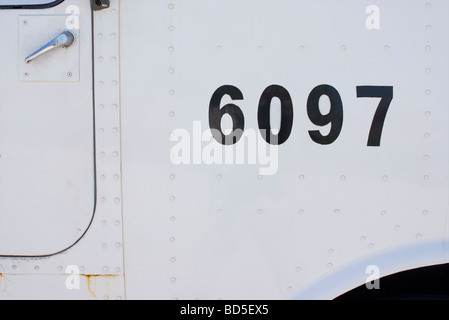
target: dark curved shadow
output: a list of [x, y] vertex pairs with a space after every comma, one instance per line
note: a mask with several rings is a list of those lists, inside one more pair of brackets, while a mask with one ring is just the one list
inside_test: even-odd
[[333, 300], [449, 300], [449, 264], [437, 265], [414, 269], [401, 272], [386, 276], [379, 279], [379, 289], [368, 289], [367, 285], [362, 285], [352, 290], [341, 295]]

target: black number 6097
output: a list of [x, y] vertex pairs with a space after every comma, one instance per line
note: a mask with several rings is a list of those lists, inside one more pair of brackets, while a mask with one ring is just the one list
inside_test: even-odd
[[[294, 110], [291, 96], [286, 89], [278, 85], [271, 85], [265, 89], [260, 98], [257, 117], [260, 132], [267, 143], [280, 145], [287, 141], [292, 131]], [[307, 113], [310, 120], [316, 126], [326, 126], [330, 124], [330, 130], [325, 136], [318, 130], [310, 130], [309, 134], [311, 139], [318, 144], [325, 145], [332, 144], [340, 135], [343, 125], [343, 103], [339, 93], [333, 86], [323, 84], [316, 87], [310, 92], [307, 102]], [[245, 121], [243, 111], [236, 105], [232, 103], [220, 107], [222, 99], [226, 94], [233, 100], [243, 100], [243, 94], [236, 86], [226, 85], [217, 89], [212, 96], [209, 108], [209, 125], [213, 132], [214, 138], [223, 145], [232, 145], [239, 141], [245, 127]], [[393, 97], [393, 86], [356, 86], [356, 93], [358, 98], [381, 98], [380, 102], [374, 115], [368, 138], [367, 146], [380, 146], [382, 132], [386, 116]], [[281, 125], [278, 133], [275, 137], [271, 130], [271, 123], [270, 112], [272, 98], [278, 98], [281, 103]], [[231, 117], [233, 125], [232, 133], [225, 135], [221, 127], [221, 120], [226, 113]], [[330, 111], [326, 114], [321, 113], [318, 102], [323, 95], [328, 96], [330, 103]]]

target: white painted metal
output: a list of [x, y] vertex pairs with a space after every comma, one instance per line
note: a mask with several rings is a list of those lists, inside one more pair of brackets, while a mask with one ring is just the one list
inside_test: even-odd
[[[79, 42], [83, 36], [82, 47], [79, 43], [73, 48], [52, 53], [26, 66], [25, 57], [66, 28], [66, 15], [56, 15], [49, 10], [46, 15], [32, 15], [30, 11], [0, 10], [1, 31], [0, 60], [2, 73], [0, 91], [0, 147], [1, 151], [0, 182], [0, 254], [17, 256], [28, 255], [49, 255], [68, 248], [81, 238], [92, 220], [95, 204], [94, 153], [92, 70], [91, 19], [85, 14], [80, 20], [80, 30], [76, 32]], [[72, 72], [75, 82], [65, 83], [61, 81], [68, 78], [68, 72]], [[36, 82], [22, 82], [26, 78]], [[39, 80], [52, 81], [47, 83]]]
[[[53, 8], [38, 10], [0, 10], [1, 35], [0, 52], [1, 60], [0, 93], [1, 127], [0, 131], [1, 167], [0, 184], [1, 188], [0, 235], [0, 299], [124, 299], [123, 249], [121, 208], [121, 188], [119, 114], [118, 85], [114, 85], [113, 80], [118, 81], [118, 39], [112, 39], [109, 35], [118, 30], [118, 2], [113, 2], [110, 11], [95, 13], [93, 26], [90, 1], [66, 0], [63, 4]], [[71, 57], [79, 59], [80, 81], [38, 82], [19, 82], [19, 48], [15, 45], [11, 47], [7, 44], [19, 44], [18, 20], [25, 16], [48, 17], [48, 28], [41, 27], [45, 32], [37, 43], [42, 44], [59, 30], [54, 25], [55, 16], [66, 17], [66, 13], [74, 11], [79, 13], [79, 54]], [[8, 157], [14, 151], [30, 155], [14, 162]], [[53, 56], [42, 57], [41, 63], [53, 64], [59, 53], [55, 52]], [[54, 184], [64, 177], [73, 186]], [[98, 34], [93, 48], [92, 33], [94, 29]], [[36, 213], [37, 203], [47, 208]], [[106, 58], [93, 60], [93, 52]], [[23, 255], [23, 257], [8, 257], [4, 255]], [[98, 81], [93, 82], [93, 69]], [[22, 101], [29, 101], [24, 106], [18, 105]], [[27, 113], [20, 112], [27, 106]], [[101, 32], [106, 36], [101, 40]], [[74, 286], [78, 280], [79, 288]]]
[[[372, 1], [176, 0], [170, 1], [112, 0], [110, 9], [94, 12], [92, 30], [90, 1], [67, 0], [54, 8], [34, 10], [0, 10], [0, 261], [0, 299], [34, 298], [93, 299], [298, 299], [333, 298], [367, 281], [366, 266], [377, 265], [382, 276], [408, 269], [448, 262], [449, 112], [445, 106], [449, 98], [448, 26], [449, 6], [448, 1], [376, 1], [380, 11], [380, 29], [367, 28], [367, 9]], [[207, 164], [207, 158], [194, 152], [219, 144], [201, 137], [209, 125], [209, 103], [215, 90], [223, 85], [234, 85], [242, 91], [245, 100], [232, 101], [244, 111], [245, 131], [258, 137], [257, 107], [263, 90], [273, 84], [283, 85], [293, 98], [294, 116], [292, 135], [278, 150], [278, 163], [271, 157], [274, 173], [262, 174], [268, 163]], [[336, 141], [327, 147], [312, 142], [307, 131], [319, 129], [309, 121], [306, 109], [307, 96], [316, 85], [332, 84], [343, 98], [344, 128]], [[66, 19], [72, 5], [78, 6], [80, 22], [78, 50], [53, 52], [39, 63], [49, 67], [48, 72], [36, 65], [36, 78], [24, 78], [23, 57], [61, 31], [56, 25]], [[387, 114], [380, 147], [366, 147], [368, 134], [379, 99], [356, 98], [356, 85], [394, 86], [394, 99]], [[190, 164], [176, 164], [182, 155], [175, 152], [180, 132], [190, 134]], [[67, 181], [76, 181], [71, 191], [53, 186], [69, 172], [73, 173]], [[80, 68], [69, 80], [57, 73], [72, 63]], [[22, 19], [39, 22], [41, 27], [29, 32]], [[273, 100], [272, 123], [280, 122], [279, 108]], [[43, 257], [32, 257], [60, 251], [79, 240], [76, 244], [61, 253]], [[266, 142], [256, 138], [257, 147], [265, 152]], [[40, 202], [40, 216], [29, 214]], [[22, 157], [10, 160], [14, 151], [22, 153]], [[225, 127], [231, 127], [229, 119], [222, 120]], [[45, 31], [42, 40], [32, 37]], [[49, 224], [42, 224], [38, 217], [44, 217]], [[71, 232], [73, 226], [80, 228], [80, 233]], [[221, 104], [232, 102], [226, 97]]]
[[[127, 283], [127, 298], [234, 299], [284, 299], [308, 296], [300, 292], [326, 277], [357, 264], [359, 273], [331, 289], [323, 285], [309, 296], [330, 298], [364, 282], [366, 278], [364, 261], [371, 256], [385, 273], [447, 261], [448, 211], [448, 100], [448, 2], [432, 1], [430, 9], [424, 1], [377, 1], [381, 11], [381, 30], [366, 29], [368, 1], [121, 1], [122, 130], [123, 178]], [[257, 106], [263, 90], [271, 84], [281, 84], [291, 93], [294, 106], [293, 132], [287, 142], [279, 147], [279, 166], [276, 175], [259, 176], [260, 165], [208, 165], [200, 158], [200, 164], [174, 165], [170, 160], [171, 149], [179, 143], [176, 129], [186, 130], [191, 136], [191, 162], [195, 161], [195, 145], [208, 127], [208, 109], [212, 94], [221, 85], [234, 85], [243, 92], [244, 101], [234, 101], [243, 111], [247, 130], [257, 131]], [[308, 119], [305, 106], [310, 91], [319, 84], [331, 84], [340, 91], [344, 107], [343, 131], [336, 142], [328, 146], [314, 144], [307, 131], [317, 129]], [[379, 99], [357, 99], [356, 85], [394, 85], [394, 99], [386, 118], [381, 147], [366, 147], [369, 129]], [[374, 259], [376, 255], [392, 252], [402, 258], [402, 248], [424, 244], [433, 255], [404, 255], [402, 260], [389, 267], [386, 260]], [[202, 142], [202, 149], [209, 144], [209, 140]]]

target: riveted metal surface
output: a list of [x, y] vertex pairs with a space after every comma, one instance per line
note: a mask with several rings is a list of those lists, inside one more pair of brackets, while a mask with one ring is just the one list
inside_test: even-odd
[[[94, 121], [90, 125], [95, 134], [95, 149], [92, 148], [92, 158], [95, 151], [95, 171], [96, 191], [91, 193], [96, 199], [96, 206], [91, 211], [91, 222], [86, 231], [74, 245], [59, 253], [44, 257], [0, 257], [0, 299], [121, 299], [125, 297], [123, 256], [121, 179], [120, 152], [120, 131], [119, 64], [118, 1], [112, 1], [110, 9], [91, 13], [90, 0], [76, 1], [66, 0], [63, 5], [49, 9], [32, 11], [37, 14], [64, 14], [69, 6], [78, 6], [81, 22], [80, 32], [85, 36], [80, 44], [81, 48], [91, 48], [82, 60], [88, 59], [90, 68], [81, 64], [81, 77], [90, 77], [91, 81], [90, 87], [93, 93], [88, 101]], [[9, 14], [20, 15], [24, 12], [19, 11], [3, 11]], [[69, 98], [80, 101], [78, 96]]]
[[[386, 272], [447, 261], [447, 252], [441, 244], [447, 242], [448, 164], [448, 92], [444, 89], [448, 84], [448, 3], [443, 1], [390, 1], [377, 1], [381, 11], [381, 28], [377, 30], [366, 27], [368, 1], [184, 1], [122, 1], [121, 34], [123, 147], [125, 238], [130, 251], [125, 254], [128, 297], [196, 299], [243, 298], [295, 298], [305, 288], [366, 258], [390, 251], [401, 257], [401, 248], [424, 244], [433, 255], [403, 256], [404, 261], [389, 268], [377, 260]], [[263, 91], [272, 84], [282, 85], [291, 94], [294, 112], [292, 134], [279, 148], [277, 172], [272, 175], [261, 174], [259, 168], [267, 164], [209, 164], [211, 148], [219, 144], [208, 139], [210, 101], [216, 89], [230, 84], [242, 91], [243, 99], [224, 97], [220, 107], [231, 102], [241, 108], [245, 121], [245, 131], [258, 133], [258, 104]], [[311, 123], [306, 107], [308, 97], [314, 86], [330, 84], [340, 93], [344, 112], [343, 130], [337, 140], [328, 146], [313, 142], [308, 131], [320, 130], [324, 136], [328, 131]], [[367, 147], [367, 139], [379, 99], [357, 98], [356, 86], [393, 86], [394, 97], [386, 118], [380, 147]], [[273, 106], [272, 121], [280, 118]], [[336, 291], [352, 288], [341, 283]], [[409, 20], [403, 21], [404, 5]], [[323, 102], [322, 114], [327, 112]]]

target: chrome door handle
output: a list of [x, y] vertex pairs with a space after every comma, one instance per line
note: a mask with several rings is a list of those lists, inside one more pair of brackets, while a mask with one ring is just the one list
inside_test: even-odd
[[68, 31], [66, 31], [57, 36], [57, 37], [41, 48], [27, 57], [25, 61], [27, 64], [46, 53], [60, 47], [66, 48], [73, 44], [75, 38], [72, 32]]

